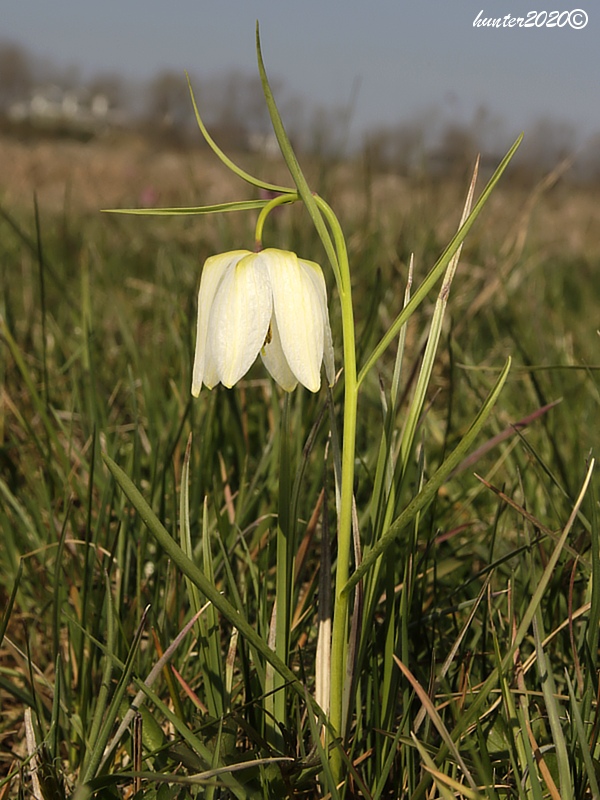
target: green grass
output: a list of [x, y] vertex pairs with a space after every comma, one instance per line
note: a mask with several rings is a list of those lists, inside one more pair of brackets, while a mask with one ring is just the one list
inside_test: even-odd
[[[600, 618], [600, 552], [596, 474], [579, 497], [599, 436], [597, 241], [587, 225], [586, 198], [573, 192], [539, 196], [528, 218], [528, 193], [506, 182], [496, 193], [465, 243], [420, 412], [410, 412], [436, 298], [435, 290], [408, 321], [398, 361], [394, 343], [365, 379], [360, 397], [355, 492], [362, 548], [369, 548], [407, 506], [463, 437], [511, 355], [513, 368], [474, 450], [481, 448], [476, 462], [458, 468], [397, 537], [353, 604], [357, 622], [352, 693], [343, 757], [348, 777], [341, 788], [333, 785], [319, 721], [312, 712], [319, 617], [326, 608], [336, 556], [335, 444], [329, 431], [342, 429], [342, 384], [315, 397], [301, 388], [290, 396], [287, 491], [295, 574], [289, 661], [296, 687], [269, 698], [274, 679], [262, 648], [269, 640], [275, 588], [283, 397], [259, 363], [235, 389], [190, 394], [197, 289], [202, 261], [215, 252], [252, 245], [254, 214], [187, 220], [38, 213], [5, 207], [0, 218], [0, 704], [0, 798], [35, 795], [37, 774], [42, 797], [272, 797], [400, 797], [583, 798], [599, 796], [598, 637]], [[375, 197], [376, 178], [369, 178], [373, 201], [340, 213], [350, 251], [360, 367], [402, 308], [411, 251], [415, 254], [413, 295], [458, 225], [466, 186], [414, 183], [409, 205]], [[300, 209], [282, 210], [268, 225], [268, 243], [326, 264], [319, 242]], [[543, 225], [557, 204], [566, 214], [575, 203], [580, 235]], [[102, 457], [103, 452], [128, 476], [140, 499], [127, 499]], [[346, 190], [323, 170], [327, 202], [344, 209]], [[337, 360], [341, 364], [340, 322], [332, 280], [328, 274]], [[509, 427], [558, 399], [560, 403], [515, 432]], [[232, 627], [230, 612], [253, 630], [257, 642]], [[125, 732], [118, 729], [133, 701], [135, 713]], [[414, 422], [414, 437], [400, 438], [408, 418]], [[354, 184], [365, 182], [360, 166], [354, 166]]]

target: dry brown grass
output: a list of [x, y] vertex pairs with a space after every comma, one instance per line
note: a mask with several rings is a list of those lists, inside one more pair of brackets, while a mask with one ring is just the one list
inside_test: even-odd
[[[186, 229], [169, 219], [158, 225], [155, 219], [110, 227], [100, 208], [210, 204], [250, 196], [254, 192], [229, 173], [208, 150], [176, 151], [137, 139], [88, 142], [49, 140], [28, 143], [0, 137], [0, 205], [12, 215], [29, 215], [24, 231], [31, 232], [32, 198], [35, 191], [43, 215], [42, 234], [49, 216], [65, 213], [74, 230], [82, 216], [81, 249], [64, 260], [65, 242], [46, 237], [50, 258], [69, 277], [82, 266], [91, 274], [96, 338], [92, 346], [101, 345], [95, 384], [80, 364], [81, 330], [75, 329], [62, 297], [50, 307], [47, 358], [61, 367], [53, 378], [52, 397], [58, 420], [68, 419], [69, 441], [64, 443], [65, 452], [85, 452], [84, 438], [78, 439], [75, 409], [84, 428], [88, 408], [110, 406], [105, 429], [139, 434], [144, 458], [161, 445], [160, 436], [182, 410], [175, 403], [180, 379], [165, 368], [157, 377], [157, 356], [181, 366], [192, 343], [181, 307], [194, 307], [187, 299], [199, 271], [198, 244], [202, 232], [202, 252], [210, 246], [252, 246], [252, 215], [243, 215], [244, 237], [210, 219]], [[501, 364], [509, 352], [519, 358], [513, 338], [529, 336], [534, 363], [573, 365], [582, 352], [589, 364], [598, 362], [593, 284], [600, 248], [599, 189], [573, 187], [560, 179], [529, 187], [511, 180], [510, 171], [490, 200], [465, 246], [460, 276], [453, 287], [453, 336], [471, 364], [481, 361], [470, 355], [479, 336], [488, 336], [490, 365]], [[334, 165], [308, 164], [308, 181], [330, 201], [344, 222], [357, 279], [357, 318], [363, 323], [376, 270], [382, 270], [380, 316], [386, 326], [401, 307], [409, 252], [414, 249], [418, 274], [426, 272], [457, 227], [467, 181], [410, 180], [396, 175], [368, 174], [360, 162]], [[15, 332], [36, 377], [40, 375], [42, 329], [34, 251], [14, 254], [12, 237], [4, 235], [7, 297]], [[52, 563], [40, 558], [40, 564], [29, 558], [21, 596], [12, 616], [10, 635], [24, 650], [27, 633], [45, 680], [54, 685], [51, 630], [43, 601], [51, 595]], [[10, 456], [20, 466], [14, 477], [16, 491], [26, 507], [43, 472], [31, 432], [40, 427], [39, 441], [43, 441], [40, 417], [31, 406], [29, 391], [11, 364], [7, 372], [6, 415], [11, 424]], [[548, 399], [568, 395], [556, 414], [563, 413], [556, 449], [571, 437], [573, 471], [579, 470], [579, 451], [589, 449], [596, 417], [584, 402], [591, 394], [579, 373], [552, 373], [541, 377]], [[25, 760], [23, 698], [6, 690], [0, 698], [0, 777]], [[525, 372], [508, 383], [498, 413], [501, 430], [537, 407]], [[454, 391], [447, 356], [442, 352], [432, 382], [431, 432], [443, 430], [447, 395]], [[131, 423], [129, 400], [114, 389], [115, 376], [125, 375], [136, 356], [143, 421]], [[43, 542], [48, 531], [61, 530], [62, 486], [56, 490], [48, 480], [48, 506], [34, 512]], [[30, 672], [26, 660], [4, 644], [0, 660], [14, 686], [27, 689]], [[448, 492], [444, 501], [455, 502], [456, 520], [468, 524], [475, 544], [488, 523], [481, 505], [474, 521], [471, 507]], [[521, 470], [518, 480], [529, 488], [527, 506], [542, 519], [547, 519], [546, 501], [534, 480], [535, 469]], [[312, 248], [313, 241], [293, 230], [294, 212], [273, 217], [281, 221], [282, 245]], [[247, 167], [265, 179], [289, 184], [280, 163], [253, 157]], [[470, 382], [461, 378], [454, 414], [470, 420]], [[511, 308], [515, 313], [498, 316], [514, 324], [515, 334], [485, 318], [481, 310]], [[562, 287], [572, 288], [566, 278], [582, 287], [581, 313], [565, 302]], [[90, 471], [79, 467], [69, 473], [69, 481], [86, 498]], [[484, 545], [468, 557], [468, 568], [455, 579], [458, 593], [463, 575], [484, 565]], [[77, 609], [80, 573], [74, 570], [68, 584], [72, 606]], [[421, 347], [420, 328], [410, 325], [408, 353], [417, 353]], [[129, 248], [125, 267], [118, 258], [133, 230], [144, 245]], [[173, 241], [172, 260], [157, 258], [157, 243]], [[18, 776], [0, 791], [0, 800], [17, 793]], [[40, 699], [50, 710], [52, 693], [40, 679]], [[0, 580], [0, 615], [11, 588]], [[456, 547], [458, 565], [463, 557], [457, 534], [443, 544]], [[73, 510], [73, 526], [85, 519], [85, 506]], [[77, 663], [68, 690], [77, 699]], [[22, 550], [29, 553], [28, 532], [23, 524]], [[392, 353], [379, 366], [391, 374]], [[440, 526], [449, 524], [440, 503]], [[102, 507], [100, 487], [93, 508]], [[515, 559], [517, 577], [525, 562]], [[139, 252], [144, 269], [135, 269]], [[373, 464], [377, 451], [366, 451]], [[551, 294], [545, 284], [557, 284]]]
[[[42, 209], [48, 212], [95, 213], [100, 209], [150, 206], [205, 205], [250, 196], [251, 190], [225, 169], [208, 149], [184, 151], [161, 147], [139, 138], [132, 137], [84, 142], [62, 139], [23, 142], [3, 136], [0, 140], [0, 203], [8, 210], [31, 208], [34, 191]], [[567, 255], [585, 254], [594, 257], [600, 254], [600, 189], [575, 187], [559, 180], [552, 186], [523, 187], [510, 182], [510, 171], [490, 202], [486, 217], [494, 221], [487, 226], [493, 234], [535, 240], [537, 249]], [[372, 175], [366, 183], [361, 163], [344, 163], [327, 170], [328, 197], [335, 205], [342, 218], [349, 222], [363, 219], [369, 203], [371, 221], [380, 232], [400, 232], [409, 214], [425, 214], [442, 239], [450, 235], [456, 226], [458, 209], [465, 187], [455, 181], [437, 182], [411, 181], [396, 175]], [[284, 167], [279, 162], [252, 157], [250, 168], [267, 180], [289, 183]], [[322, 165], [309, 165], [308, 174], [317, 188], [323, 174]]]
[[188, 153], [165, 149], [161, 150], [140, 139], [87, 142], [48, 139], [35, 142], [23, 142], [4, 137], [0, 142], [0, 198], [7, 209], [31, 205], [33, 193], [37, 193], [39, 205], [47, 211], [94, 212], [101, 208], [149, 206], [168, 206], [178, 204], [206, 204], [223, 201], [223, 196], [233, 195], [237, 183], [207, 150]]

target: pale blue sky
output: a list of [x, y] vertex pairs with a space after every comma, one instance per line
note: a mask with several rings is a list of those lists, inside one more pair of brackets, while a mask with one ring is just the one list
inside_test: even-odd
[[[469, 119], [476, 107], [483, 105], [505, 121], [506, 142], [517, 130], [529, 128], [536, 118], [548, 116], [574, 124], [584, 138], [600, 130], [600, 4], [585, 0], [543, 0], [490, 0], [385, 0], [4, 0], [0, 20], [0, 38], [17, 40], [38, 55], [50, 58], [57, 65], [77, 64], [86, 75], [110, 69], [141, 80], [166, 67], [208, 77], [236, 68], [255, 75], [254, 26], [259, 19], [265, 60], [271, 78], [280, 78], [287, 89], [316, 105], [341, 106], [347, 101], [357, 80], [359, 88], [352, 125], [355, 137], [371, 125], [408, 120], [419, 110], [436, 107], [457, 118]], [[482, 9], [485, 16], [524, 15], [530, 10], [547, 11], [581, 8], [590, 16], [586, 28], [474, 29], [473, 21]]]

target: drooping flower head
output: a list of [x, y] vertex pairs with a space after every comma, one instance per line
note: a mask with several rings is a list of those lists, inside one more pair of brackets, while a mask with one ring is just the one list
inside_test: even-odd
[[210, 389], [220, 382], [229, 388], [245, 375], [259, 354], [271, 375], [287, 391], [292, 391], [300, 383], [315, 393], [321, 386], [321, 366], [323, 362], [329, 384], [333, 384], [335, 373], [332, 339], [328, 315], [325, 281], [319, 264], [298, 258], [294, 253], [277, 249], [267, 249], [256, 254], [242, 249], [207, 258], [201, 278], [198, 300], [198, 322], [192, 385], [192, 395], [198, 396], [203, 384]]

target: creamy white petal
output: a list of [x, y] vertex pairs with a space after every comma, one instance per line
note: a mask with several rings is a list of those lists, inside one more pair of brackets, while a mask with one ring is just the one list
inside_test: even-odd
[[204, 374], [203, 383], [209, 390], [215, 387], [220, 381], [219, 373], [214, 354], [211, 348], [207, 346], [204, 367]]
[[218, 381], [214, 360], [211, 353], [207, 351], [207, 341], [211, 309], [216, 292], [227, 270], [233, 267], [242, 258], [251, 251], [239, 250], [225, 253], [210, 257], [206, 260], [202, 273], [198, 297], [198, 311], [196, 343], [192, 383], [192, 395], [197, 397], [204, 383], [210, 390]]
[[329, 386], [333, 386], [335, 379], [335, 368], [333, 343], [328, 310], [326, 285], [323, 273], [321, 267], [315, 262], [299, 259], [299, 263], [302, 269], [304, 269], [312, 280], [318, 295], [323, 319], [324, 339], [323, 360]]
[[241, 259], [225, 273], [216, 291], [211, 308], [207, 341], [209, 350], [214, 357], [220, 381], [230, 389], [251, 367], [265, 341], [272, 313], [272, 297], [268, 271], [257, 255], [251, 253]]
[[278, 327], [275, 315], [273, 315], [271, 321], [270, 336], [270, 340], [261, 350], [261, 356], [262, 360], [270, 374], [283, 389], [288, 392], [294, 390], [298, 383], [297, 379], [291, 370], [283, 351]]
[[323, 317], [318, 294], [312, 279], [299, 265], [297, 256], [293, 253], [274, 249], [268, 249], [259, 254], [268, 268], [273, 296], [273, 313], [277, 321], [283, 354], [291, 370], [301, 384], [313, 392], [318, 391], [321, 383], [320, 370], [323, 359], [324, 333]]

